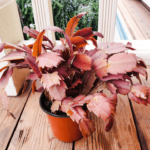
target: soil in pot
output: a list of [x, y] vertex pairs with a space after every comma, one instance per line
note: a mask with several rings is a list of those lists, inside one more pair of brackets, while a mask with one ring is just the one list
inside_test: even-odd
[[53, 133], [56, 138], [62, 141], [67, 142], [71, 142], [76, 141], [82, 138], [83, 137], [81, 131], [79, 129], [79, 125], [75, 122], [73, 122], [71, 118], [66, 115], [67, 114], [60, 111], [57, 112], [57, 114], [52, 113], [50, 110], [52, 104], [51, 101], [50, 101], [45, 97], [44, 92], [41, 94], [40, 101], [40, 105], [42, 109], [46, 114], [47, 112], [48, 119]]

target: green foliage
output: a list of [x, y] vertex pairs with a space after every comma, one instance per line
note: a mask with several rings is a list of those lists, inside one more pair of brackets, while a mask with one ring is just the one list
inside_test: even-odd
[[[93, 27], [93, 31], [97, 31], [98, 29], [98, 14], [99, 4], [99, 0], [77, 0], [73, 2], [73, 0], [52, 0], [53, 16], [54, 21], [54, 25], [59, 27], [65, 30], [67, 23], [73, 16], [78, 14], [79, 13], [83, 12], [87, 12], [89, 13], [85, 16], [83, 16], [79, 23], [77, 28], [76, 29], [76, 30], [81, 29], [87, 27]], [[62, 35], [58, 33], [55, 33], [57, 41]]]
[[30, 28], [30, 24], [34, 24], [34, 19], [32, 9], [32, 5], [31, 0], [16, 0], [17, 4], [18, 4], [21, 11], [22, 16], [23, 20], [23, 24], [26, 26], [29, 26]]
[[[54, 21], [54, 25], [59, 27], [65, 30], [67, 23], [70, 19], [71, 18], [79, 13], [84, 12], [88, 12], [88, 14], [82, 17], [75, 31], [86, 27], [93, 27], [92, 31], [97, 31], [98, 29], [98, 14], [99, 4], [99, 0], [52, 0], [53, 17]], [[34, 24], [34, 21], [32, 9], [32, 5], [31, 0], [16, 0], [18, 4], [21, 11], [23, 17], [23, 21], [24, 25], [29, 26], [31, 25], [29, 24]], [[57, 33], [55, 33], [57, 41], [58, 40], [64, 35]]]

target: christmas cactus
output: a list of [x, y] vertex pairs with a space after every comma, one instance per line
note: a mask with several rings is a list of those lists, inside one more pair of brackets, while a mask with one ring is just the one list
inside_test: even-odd
[[[0, 69], [0, 71], [4, 71], [0, 81], [0, 98], [5, 109], [8, 110], [8, 101], [5, 89], [7, 83], [13, 72], [13, 68], [28, 68], [32, 71], [26, 78], [26, 80], [33, 80], [32, 88], [33, 94], [35, 91], [40, 92], [44, 91], [50, 101], [52, 101], [51, 111], [55, 113], [59, 111], [65, 112], [72, 120], [77, 122], [82, 133], [85, 138], [91, 135], [95, 130], [94, 122], [87, 118], [86, 112], [84, 111], [82, 106], [86, 105], [88, 110], [97, 116], [102, 118], [106, 123], [105, 130], [109, 131], [113, 124], [113, 119], [116, 113], [117, 97], [117, 93], [127, 95], [132, 100], [140, 104], [141, 103], [145, 105], [150, 104], [150, 88], [142, 85], [139, 74], [141, 74], [147, 78], [146, 66], [143, 60], [134, 54], [125, 52], [128, 50], [135, 50], [129, 42], [126, 46], [120, 43], [108, 43], [110, 42], [96, 44], [98, 43], [93, 36], [99, 36], [103, 38], [102, 34], [91, 29], [93, 28], [85, 28], [74, 33], [74, 30], [82, 16], [87, 13], [81, 13], [71, 18], [68, 23], [65, 31], [56, 26], [52, 26], [45, 28], [42, 33], [24, 26], [24, 32], [29, 34], [32, 37], [36, 39], [34, 43], [30, 45], [18, 46], [13, 44], [5, 43], [0, 43], [0, 53], [4, 49], [10, 48], [16, 50], [0, 59], [0, 62], [7, 61], [11, 61], [8, 65]], [[44, 34], [48, 30], [58, 32], [64, 35], [64, 38], [60, 38], [62, 45], [54, 46], [53, 44]], [[90, 50], [86, 50], [87, 40], [91, 40], [95, 48]], [[103, 92], [104, 89], [108, 89], [111, 93], [111, 97], [107, 97]], [[135, 76], [140, 81], [136, 84], [133, 83], [131, 77]], [[40, 80], [43, 85], [38, 89], [36, 85], [36, 80]]]

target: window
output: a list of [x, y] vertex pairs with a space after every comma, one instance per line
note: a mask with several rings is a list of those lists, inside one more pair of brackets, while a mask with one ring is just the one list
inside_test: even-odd
[[150, 0], [141, 0], [142, 3], [146, 5], [146, 6], [150, 8]]

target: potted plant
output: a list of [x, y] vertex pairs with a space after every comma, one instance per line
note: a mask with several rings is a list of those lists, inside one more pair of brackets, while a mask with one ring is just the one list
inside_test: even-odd
[[[40, 101], [40, 107], [47, 113], [54, 135], [59, 139], [66, 142], [74, 141], [79, 139], [83, 136], [87, 139], [95, 130], [94, 123], [87, 118], [88, 110], [97, 116], [102, 118], [106, 123], [105, 130], [109, 131], [113, 124], [113, 119], [116, 111], [117, 99], [117, 93], [128, 95], [129, 98], [134, 101], [145, 105], [150, 104], [150, 88], [142, 85], [139, 74], [141, 74], [147, 78], [146, 66], [143, 60], [134, 54], [125, 52], [128, 50], [135, 50], [129, 42], [126, 46], [120, 43], [109, 43], [109, 42], [97, 44], [97, 42], [93, 36], [97, 35], [103, 38], [102, 34], [98, 32], [92, 31], [92, 28], [84, 28], [74, 33], [74, 30], [82, 16], [87, 13], [81, 13], [71, 18], [66, 27], [66, 32], [58, 27], [53, 26], [45, 28], [41, 33], [33, 29], [29, 29], [28, 27], [24, 27], [24, 32], [29, 34], [32, 37], [36, 39], [34, 43], [30, 45], [18, 46], [13, 44], [5, 43], [0, 43], [0, 52], [4, 49], [10, 48], [17, 50], [12, 52], [0, 59], [0, 62], [7, 61], [11, 61], [8, 65], [2, 68], [0, 71], [4, 71], [0, 81], [0, 99], [1, 99], [5, 109], [8, 110], [7, 104], [8, 104], [7, 96], [5, 90], [4, 90], [9, 78], [12, 74], [13, 68], [27, 68], [31, 69], [31, 73], [27, 76], [27, 80], [33, 80], [32, 88], [33, 94], [35, 91], [40, 92], [45, 91], [41, 94]], [[60, 38], [62, 45], [54, 46], [53, 44], [44, 34], [48, 30], [58, 32], [64, 35], [64, 38]], [[87, 40], [91, 40], [95, 48], [88, 51], [85, 47], [88, 43]], [[108, 89], [111, 93], [111, 97], [107, 97], [103, 92], [104, 89]], [[134, 84], [131, 79], [134, 75], [139, 81], [139, 83]], [[40, 80], [43, 85], [37, 89], [36, 80]]]

